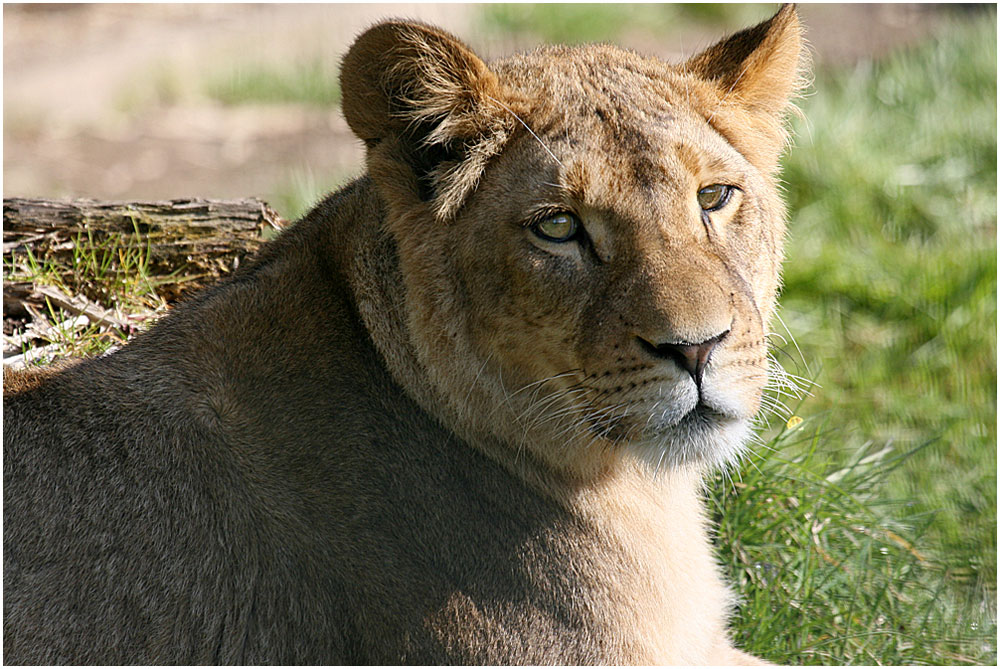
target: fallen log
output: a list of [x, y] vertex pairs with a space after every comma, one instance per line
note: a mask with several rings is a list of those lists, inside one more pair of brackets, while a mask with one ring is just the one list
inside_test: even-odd
[[157, 292], [171, 302], [192, 287], [199, 286], [233, 270], [242, 258], [257, 250], [261, 244], [286, 224], [264, 201], [256, 199], [225, 200], [195, 199], [119, 202], [76, 199], [64, 200], [3, 198], [3, 252], [6, 268], [13, 267], [13, 256], [30, 252], [35, 259], [70, 265], [82, 246], [136, 248], [142, 250], [147, 273], [157, 278]]

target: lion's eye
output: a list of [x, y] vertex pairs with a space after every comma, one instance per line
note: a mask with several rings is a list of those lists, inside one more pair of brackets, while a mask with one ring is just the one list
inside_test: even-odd
[[714, 184], [703, 188], [698, 191], [698, 201], [702, 210], [707, 211], [714, 211], [719, 209], [727, 204], [732, 194], [734, 187], [721, 184]]
[[579, 229], [579, 221], [575, 215], [565, 212], [549, 216], [534, 223], [531, 228], [535, 235], [547, 241], [554, 242], [565, 242], [575, 238]]

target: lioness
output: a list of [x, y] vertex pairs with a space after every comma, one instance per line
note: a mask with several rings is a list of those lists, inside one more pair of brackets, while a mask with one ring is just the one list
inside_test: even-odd
[[802, 71], [801, 29], [794, 8], [788, 7], [676, 67], [611, 46], [552, 47], [486, 64], [456, 38], [435, 28], [408, 22], [382, 22], [361, 35], [343, 60], [341, 83], [346, 121], [367, 147], [367, 173], [328, 198], [227, 280], [185, 303], [121, 351], [53, 372], [4, 377], [4, 661], [38, 664], [743, 663], [755, 660], [732, 648], [725, 627], [732, 600], [712, 559], [699, 492], [704, 471], [739, 457], [766, 383], [765, 334], [778, 287], [785, 219], [774, 177], [786, 137], [782, 124]]

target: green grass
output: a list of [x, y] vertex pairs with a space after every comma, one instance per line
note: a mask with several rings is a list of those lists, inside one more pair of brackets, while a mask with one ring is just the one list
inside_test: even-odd
[[829, 441], [877, 450], [891, 444], [897, 452], [927, 444], [887, 477], [886, 497], [912, 501], [918, 509], [937, 513], [925, 536], [956, 578], [995, 597], [996, 579], [996, 47], [995, 13], [985, 20], [948, 26], [940, 39], [874, 64], [864, 62], [847, 72], [817, 72], [815, 91], [802, 105], [805, 121], [799, 122], [797, 146], [788, 157], [784, 174], [792, 217], [781, 316], [798, 342], [806, 365], [791, 370], [815, 378], [820, 386], [804, 411], [825, 415], [834, 429]]
[[768, 444], [767, 453], [750, 459], [737, 482], [718, 474], [708, 499], [718, 527], [718, 542], [723, 564], [742, 599], [734, 625], [736, 641], [744, 650], [781, 664], [862, 664], [866, 665], [955, 664], [995, 664], [996, 620], [981, 600], [955, 588], [950, 571], [926, 546], [935, 515], [885, 495], [887, 479], [920, 456], [920, 452], [898, 453], [886, 448], [872, 455], [862, 451], [834, 452], [839, 434], [830, 431], [826, 420], [810, 419], [793, 430], [783, 430]]
[[803, 102], [797, 145], [784, 163], [791, 222], [781, 316], [799, 346], [785, 345], [779, 358], [791, 372], [815, 379], [820, 386], [797, 410], [814, 427], [808, 438], [781, 437], [772, 446], [778, 452], [746, 466], [739, 488], [719, 482], [712, 497], [721, 523], [719, 543], [744, 602], [736, 628], [747, 649], [783, 663], [911, 664], [996, 664], [996, 44], [995, 13], [972, 23], [948, 25], [937, 40], [876, 63], [864, 62], [847, 71], [817, 71], [814, 93]]
[[784, 435], [771, 445], [777, 452], [744, 468], [739, 488], [718, 482], [713, 495], [727, 567], [744, 600], [735, 629], [748, 650], [782, 663], [917, 664], [996, 664], [996, 46], [995, 13], [977, 22], [947, 26], [939, 39], [876, 63], [865, 62], [847, 71], [817, 71], [814, 93], [803, 102], [797, 145], [786, 160], [784, 174], [792, 217], [781, 316], [799, 346], [786, 346], [779, 357], [792, 372], [815, 379], [821, 385], [797, 410], [813, 428], [806, 439]]
[[317, 58], [304, 64], [279, 66], [273, 66], [261, 63], [247, 64], [230, 72], [222, 73], [208, 79], [204, 87], [205, 93], [210, 97], [227, 105], [254, 103], [270, 104], [297, 103], [327, 108], [339, 105], [340, 99], [338, 68], [325, 60]]

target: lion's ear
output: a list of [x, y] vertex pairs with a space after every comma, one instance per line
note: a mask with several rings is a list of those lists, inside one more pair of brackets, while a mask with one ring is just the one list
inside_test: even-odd
[[343, 59], [341, 74], [344, 114], [351, 129], [369, 147], [369, 166], [377, 180], [378, 165], [372, 165], [372, 153], [384, 142], [390, 145], [383, 159], [396, 158], [411, 168], [417, 195], [424, 201], [432, 201], [436, 215], [446, 219], [476, 184], [488, 159], [497, 152], [509, 133], [509, 114], [504, 114], [500, 83], [484, 62], [458, 39], [441, 30], [417, 23], [390, 21], [376, 25], [360, 36]]
[[787, 138], [784, 126], [794, 96], [804, 87], [808, 56], [802, 35], [803, 31], [794, 6], [790, 4], [783, 6], [772, 18], [753, 27], [735, 33], [687, 61], [682, 68], [708, 84], [714, 93], [702, 101], [702, 112], [711, 123], [753, 162], [768, 172], [774, 171]]

